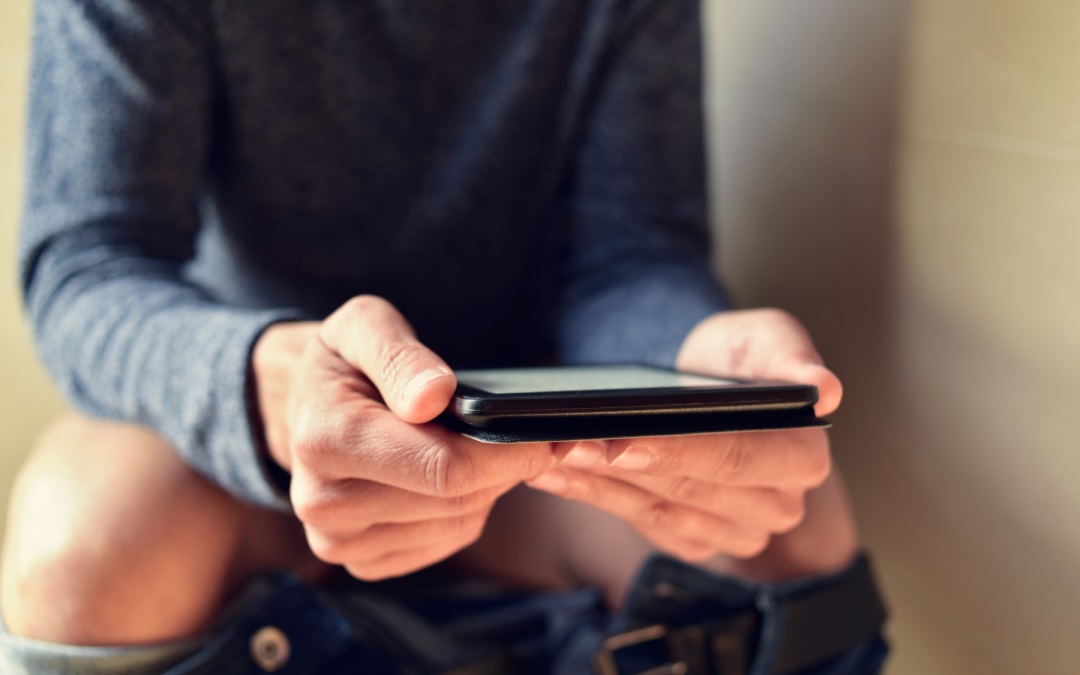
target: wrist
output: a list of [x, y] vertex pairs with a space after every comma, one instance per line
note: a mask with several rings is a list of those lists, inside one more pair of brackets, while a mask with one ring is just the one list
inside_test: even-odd
[[260, 336], [253, 347], [251, 359], [252, 379], [257, 428], [261, 429], [263, 445], [273, 462], [286, 471], [291, 471], [291, 455], [288, 448], [288, 421], [287, 416], [288, 402], [293, 380], [308, 342], [317, 334], [318, 322], [290, 322], [271, 325]]
[[702, 565], [711, 571], [754, 581], [782, 581], [833, 574], [847, 568], [858, 555], [859, 545], [857, 530], [842, 478], [836, 469], [822, 486], [806, 494], [806, 516], [800, 525], [788, 532], [774, 535], [765, 551], [753, 558], [739, 559], [728, 556], [720, 556]]

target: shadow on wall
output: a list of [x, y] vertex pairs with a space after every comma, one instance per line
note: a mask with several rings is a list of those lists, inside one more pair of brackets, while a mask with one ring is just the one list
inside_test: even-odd
[[[893, 390], [880, 384], [894, 381], [896, 290], [899, 255], [896, 204], [910, 0], [795, 2], [780, 0], [726, 0], [709, 6], [712, 187], [719, 271], [738, 307], [777, 306], [793, 312], [808, 326], [826, 360], [845, 383], [845, 399], [832, 434], [837, 461], [848, 477], [864, 537], [871, 551], [885, 552], [888, 532], [871, 532], [878, 525], [872, 513], [883, 505], [874, 495], [886, 460], [880, 452], [881, 418], [894, 408]], [[889, 672], [918, 672], [903, 660], [904, 645], [898, 647]], [[893, 638], [902, 642], [896, 627], [903, 614], [903, 599], [893, 598]], [[887, 560], [878, 560], [879, 572], [887, 572]]]
[[780, 305], [799, 315], [812, 331], [825, 357], [845, 382], [846, 394], [832, 436], [838, 462], [848, 477], [865, 542], [876, 556], [894, 612], [890, 630], [897, 646], [890, 674], [1080, 673], [1080, 643], [1075, 638], [1080, 609], [1080, 495], [1077, 491], [1080, 377], [1077, 250], [1080, 246], [1080, 132], [1075, 74], [1080, 52], [1075, 33], [1080, 6], [1067, 0], [1027, 3], [968, 0], [820, 0], [720, 0], [710, 4], [714, 189], [722, 273], [739, 305]]
[[897, 257], [895, 196], [908, 0], [885, 0], [880, 2], [836, 1], [824, 3], [755, 2], [741, 1], [718, 4], [710, 18], [714, 67], [711, 82], [714, 211], [717, 217], [720, 272], [739, 306], [777, 305], [793, 311], [807, 324], [831, 367], [843, 378], [847, 393], [836, 431], [836, 444], [842, 463], [847, 445], [842, 440], [853, 422], [867, 417], [865, 406], [873, 399], [890, 360]]

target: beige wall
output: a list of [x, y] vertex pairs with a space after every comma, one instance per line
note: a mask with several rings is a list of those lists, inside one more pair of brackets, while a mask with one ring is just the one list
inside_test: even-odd
[[[16, 467], [40, 426], [60, 408], [59, 400], [34, 357], [16, 291], [14, 253], [17, 214], [19, 209], [20, 171], [22, 152], [21, 129], [24, 109], [23, 92], [26, 75], [29, 13], [29, 0], [1, 0], [0, 5], [0, 500], [6, 505], [8, 489]], [[4, 528], [0, 519], [0, 536]]]
[[787, 305], [805, 318], [846, 385], [846, 399], [833, 434], [838, 461], [850, 477], [865, 539], [876, 557], [895, 611], [893, 674], [1080, 673], [1080, 491], [1074, 488], [1080, 469], [1080, 34], [1080, 3], [1070, 0], [832, 0], [713, 0], [713, 151], [722, 266], [740, 302]]
[[[847, 399], [834, 431], [836, 452], [851, 481], [865, 538], [874, 552], [896, 614], [891, 631], [897, 648], [891, 674], [1080, 673], [1080, 492], [1071, 488], [1080, 472], [1080, 264], [1080, 4], [1072, 0], [708, 0], [711, 19], [713, 147], [722, 268], [741, 303], [786, 305], [804, 317], [847, 385]], [[28, 0], [0, 2], [0, 387], [0, 493], [37, 428], [60, 405], [33, 360], [15, 295], [12, 253], [16, 212]]]

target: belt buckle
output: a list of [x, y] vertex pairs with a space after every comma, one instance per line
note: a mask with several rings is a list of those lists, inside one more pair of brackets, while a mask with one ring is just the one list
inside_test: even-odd
[[[614, 635], [605, 639], [593, 660], [594, 669], [597, 675], [632, 675], [628, 673], [621, 673], [619, 668], [615, 661], [615, 653], [621, 650], [650, 642], [663, 640], [666, 644], [669, 633], [667, 626], [660, 624], [645, 627]], [[689, 671], [689, 664], [682, 661], [674, 661], [634, 674], [635, 675], [686, 675]], [[670, 645], [668, 650], [670, 655]]]
[[[708, 625], [695, 624], [674, 628], [659, 623], [611, 636], [606, 639], [593, 659], [595, 675], [705, 675], [712, 672], [718, 675], [746, 675], [748, 656], [745, 632], [756, 623], [752, 615], [746, 614], [728, 618]], [[666, 663], [633, 674], [621, 672], [615, 660], [615, 654], [621, 650], [655, 641], [664, 643], [669, 659]]]

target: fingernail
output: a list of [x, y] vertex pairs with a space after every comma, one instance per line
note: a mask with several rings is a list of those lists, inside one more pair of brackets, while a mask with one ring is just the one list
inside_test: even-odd
[[442, 368], [432, 368], [425, 370], [414, 376], [405, 389], [405, 401], [410, 402], [415, 400], [430, 383], [438, 379], [451, 375], [450, 372]]
[[633, 445], [629, 447], [611, 461], [611, 465], [617, 468], [632, 471], [640, 471], [646, 469], [653, 463], [654, 459], [652, 453], [642, 446]]
[[567, 455], [562, 459], [562, 464], [571, 467], [583, 469], [587, 469], [595, 466], [604, 460], [605, 454], [604, 449], [601, 444], [593, 442], [585, 442], [575, 445]]
[[530, 487], [546, 491], [554, 492], [558, 492], [564, 489], [568, 482], [565, 473], [556, 469], [548, 471], [527, 482]]

